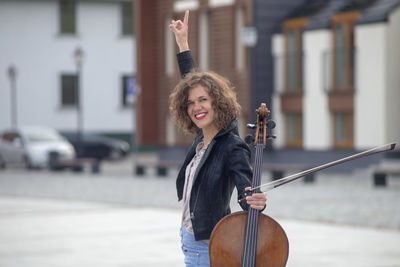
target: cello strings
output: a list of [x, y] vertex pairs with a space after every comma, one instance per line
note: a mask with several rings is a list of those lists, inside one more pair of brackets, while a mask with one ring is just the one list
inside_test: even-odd
[[[247, 223], [246, 228], [245, 242], [243, 252], [242, 263], [242, 267], [255, 266], [256, 256], [257, 243], [258, 225], [258, 215], [259, 211], [255, 209], [250, 207], [248, 213]], [[253, 189], [261, 184], [261, 172], [262, 156], [264, 145], [262, 142], [262, 134], [258, 135], [259, 139], [256, 145], [255, 161], [254, 168], [252, 184]], [[261, 131], [265, 125], [262, 124], [259, 130]], [[255, 191], [257, 192], [261, 190]]]
[[[258, 221], [258, 210], [251, 208], [250, 211], [251, 234], [250, 236], [251, 248], [249, 255], [249, 261], [248, 266], [252, 266], [255, 264], [256, 254], [257, 243]], [[260, 167], [262, 162], [263, 144], [257, 144], [256, 151], [255, 167], [253, 180], [253, 184], [256, 186], [260, 185], [261, 169]]]
[[[243, 253], [242, 263], [242, 267], [254, 266], [255, 262], [256, 254], [257, 237], [258, 215], [258, 210], [250, 208], [248, 212], [248, 217], [247, 221], [245, 241]], [[260, 152], [262, 154], [263, 146], [259, 144], [256, 145], [255, 162], [252, 185], [253, 187], [260, 184], [260, 171], [261, 161]]]

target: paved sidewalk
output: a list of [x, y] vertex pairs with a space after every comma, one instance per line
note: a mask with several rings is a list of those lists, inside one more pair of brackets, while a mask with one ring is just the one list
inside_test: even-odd
[[[134, 206], [33, 198], [9, 197], [1, 196], [0, 201], [0, 266], [5, 267], [92, 267], [120, 266], [151, 267], [184, 267], [178, 232], [181, 213], [178, 209], [140, 208]], [[331, 267], [400, 266], [400, 232], [396, 231], [352, 227], [275, 218], [285, 230], [290, 244], [288, 267]]]
[[[171, 170], [166, 177], [157, 177], [152, 169], [143, 176], [134, 176], [132, 162], [128, 159], [121, 162], [107, 162], [102, 167], [102, 172], [98, 174], [86, 172], [78, 174], [70, 172], [27, 171], [11, 167], [0, 172], [0, 267], [67, 267], [144, 266], [183, 267], [178, 231], [181, 213], [175, 190], [175, 178], [178, 170]], [[373, 188], [371, 173], [367, 170], [360, 170], [351, 174], [317, 173], [315, 183], [306, 184], [299, 180], [269, 192], [266, 213], [279, 222], [286, 231], [290, 244], [290, 254], [287, 267], [348, 266], [354, 267], [400, 267], [400, 178], [390, 177], [386, 188]], [[234, 196], [232, 202], [233, 211], [238, 209]], [[263, 174], [263, 181], [269, 181], [269, 174]]]

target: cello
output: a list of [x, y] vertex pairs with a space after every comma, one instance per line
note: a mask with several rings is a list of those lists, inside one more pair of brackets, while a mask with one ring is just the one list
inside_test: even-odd
[[[253, 208], [249, 207], [249, 211], [242, 211], [233, 213], [223, 218], [214, 228], [211, 235], [209, 244], [210, 266], [213, 267], [281, 267], [286, 265], [288, 256], [289, 246], [287, 237], [282, 227], [275, 220]], [[263, 149], [266, 145], [267, 133], [267, 128], [273, 128], [267, 121], [270, 112], [263, 102], [260, 107], [256, 110], [257, 116], [257, 123], [254, 143], [256, 148], [253, 171], [252, 188], [260, 187]], [[258, 190], [253, 190], [253, 192], [261, 192]]]

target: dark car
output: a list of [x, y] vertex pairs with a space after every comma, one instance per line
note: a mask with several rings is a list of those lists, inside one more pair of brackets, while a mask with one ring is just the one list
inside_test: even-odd
[[120, 159], [126, 156], [130, 152], [130, 147], [128, 143], [124, 141], [113, 138], [103, 136], [94, 134], [90, 134], [86, 133], [81, 134], [79, 139], [77, 133], [61, 133], [74, 147], [78, 158], [85, 158], [106, 159], [110, 159], [115, 160]]

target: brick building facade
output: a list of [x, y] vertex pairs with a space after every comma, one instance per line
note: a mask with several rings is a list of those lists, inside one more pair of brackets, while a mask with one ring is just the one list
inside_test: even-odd
[[180, 79], [176, 59], [177, 48], [174, 37], [167, 27], [172, 19], [183, 19], [185, 9], [190, 9], [189, 30], [189, 43], [197, 68], [212, 70], [228, 78], [235, 86], [242, 109], [242, 113], [240, 119], [240, 130], [243, 134], [249, 118], [250, 103], [249, 72], [249, 49], [244, 46], [240, 39], [243, 26], [250, 25], [252, 21], [251, 0], [216, 1], [198, 0], [181, 1], [177, 0], [135, 0], [135, 13], [137, 29], [137, 70], [137, 78], [141, 92], [138, 98], [137, 113], [137, 144], [142, 147], [179, 146], [189, 145], [193, 137], [180, 133], [170, 120], [168, 108], [168, 97], [170, 92]]

